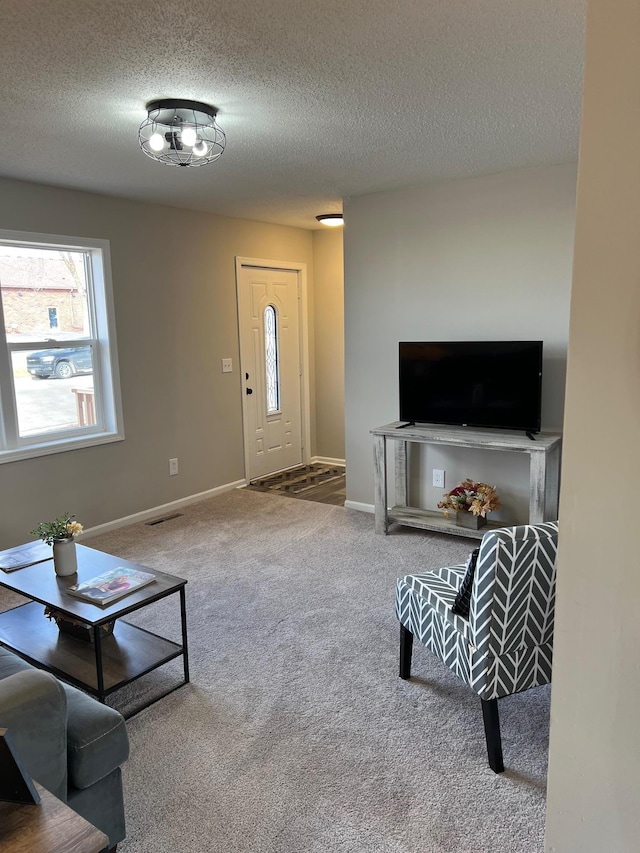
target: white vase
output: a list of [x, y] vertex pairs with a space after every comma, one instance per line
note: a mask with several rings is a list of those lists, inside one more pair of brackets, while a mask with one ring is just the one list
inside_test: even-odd
[[54, 566], [56, 574], [60, 576], [69, 576], [77, 573], [77, 562], [75, 540], [71, 537], [64, 539], [53, 540], [53, 554]]

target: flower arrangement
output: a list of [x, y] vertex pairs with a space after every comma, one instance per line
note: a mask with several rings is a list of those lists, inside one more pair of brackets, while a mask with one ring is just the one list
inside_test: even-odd
[[51, 546], [54, 541], [73, 538], [83, 531], [83, 526], [78, 522], [73, 520], [75, 515], [65, 513], [50, 522], [41, 522], [30, 533], [38, 537]]
[[438, 508], [444, 509], [444, 514], [447, 518], [451, 512], [468, 512], [476, 516], [486, 517], [487, 513], [502, 508], [494, 486], [475, 482], [470, 479], [466, 479], [459, 483], [445, 495], [443, 500], [438, 503]]

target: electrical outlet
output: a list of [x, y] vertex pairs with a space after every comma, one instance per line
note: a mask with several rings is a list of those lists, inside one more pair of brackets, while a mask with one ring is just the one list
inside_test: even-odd
[[178, 475], [179, 471], [178, 466], [178, 458], [169, 459], [169, 476], [173, 476]]
[[232, 372], [232, 358], [222, 358], [222, 373], [228, 373]]
[[434, 487], [443, 488], [445, 487], [445, 471], [440, 469], [433, 469], [432, 474], [432, 482]]

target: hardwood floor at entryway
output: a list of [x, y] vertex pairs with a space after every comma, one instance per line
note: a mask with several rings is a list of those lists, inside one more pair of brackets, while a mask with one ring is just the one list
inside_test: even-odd
[[343, 506], [346, 499], [346, 484], [345, 469], [340, 466], [333, 466], [314, 464], [296, 468], [254, 481], [246, 487], [251, 490], [266, 492], [286, 497], [323, 503], [333, 505]]

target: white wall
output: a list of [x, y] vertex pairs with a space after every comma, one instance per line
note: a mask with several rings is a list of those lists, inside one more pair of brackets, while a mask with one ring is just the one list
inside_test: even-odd
[[[346, 205], [345, 247], [346, 417], [347, 499], [358, 503], [373, 504], [373, 473], [370, 428], [398, 419], [397, 347], [400, 340], [544, 339], [543, 431], [559, 430], [562, 423], [572, 257], [575, 197], [575, 165], [562, 166], [529, 170], [377, 194], [354, 199]], [[528, 513], [528, 467], [526, 458], [519, 455], [430, 449], [414, 465], [424, 474], [415, 481], [431, 482], [431, 467], [445, 468], [448, 488], [465, 476], [495, 483], [506, 509], [493, 520], [526, 521]], [[412, 498], [426, 508], [434, 508], [443, 491], [424, 484], [419, 495]]]
[[316, 412], [316, 454], [322, 457], [341, 460], [345, 458], [344, 441], [344, 280], [343, 257], [343, 228], [329, 228], [313, 231], [314, 284], [315, 390]]
[[589, 0], [584, 98], [578, 191], [565, 428], [565, 444], [560, 512], [560, 541], [552, 698], [546, 848], [549, 853], [628, 853], [640, 849], [640, 739], [638, 721], [640, 714], [640, 582], [637, 484], [640, 480], [640, 128], [640, 4], [635, 0]]

